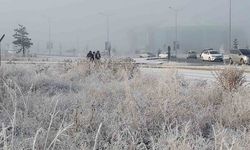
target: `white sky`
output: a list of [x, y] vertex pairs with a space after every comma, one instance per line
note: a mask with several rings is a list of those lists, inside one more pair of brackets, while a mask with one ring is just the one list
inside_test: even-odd
[[[5, 42], [11, 43], [12, 39], [13, 29], [17, 27], [17, 24], [22, 24], [26, 26], [32, 38], [34, 43], [45, 43], [48, 39], [48, 31], [49, 27], [48, 18], [51, 20], [52, 32], [52, 37], [53, 41], [62, 43], [69, 47], [73, 47], [78, 42], [81, 48], [88, 43], [92, 47], [100, 48], [106, 36], [106, 25], [105, 18], [97, 13], [102, 12], [112, 14], [111, 21], [111, 38], [114, 42], [117, 39], [121, 39], [121, 35], [126, 35], [128, 30], [135, 27], [156, 26], [174, 26], [174, 13], [169, 8], [169, 6], [180, 9], [179, 16], [179, 20], [180, 26], [201, 25], [211, 25], [228, 26], [228, 0], [0, 0], [0, 33], [6, 33], [7, 37]], [[244, 30], [249, 31], [250, 19], [249, 12], [250, 4], [250, 0], [233, 0], [233, 26], [242, 28]], [[117, 40], [117, 45], [120, 45]]]

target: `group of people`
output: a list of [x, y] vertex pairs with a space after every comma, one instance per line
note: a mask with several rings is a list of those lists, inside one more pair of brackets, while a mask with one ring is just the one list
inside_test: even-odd
[[95, 52], [89, 51], [89, 53], [87, 55], [87, 59], [91, 61], [100, 60], [101, 59], [101, 55], [99, 51]]

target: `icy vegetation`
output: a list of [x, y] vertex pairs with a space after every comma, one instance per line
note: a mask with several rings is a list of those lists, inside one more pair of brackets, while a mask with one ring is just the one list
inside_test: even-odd
[[135, 65], [128, 60], [107, 62], [101, 64], [94, 64], [86, 62], [72, 63], [67, 63], [59, 65], [6, 65], [0, 68], [0, 120], [1, 124], [0, 137], [0, 149], [25, 149], [84, 150], [117, 150], [121, 149], [128, 150], [153, 150], [174, 149], [179, 150], [224, 149], [228, 150], [235, 149], [248, 149], [250, 145], [250, 134], [249, 130], [250, 118], [250, 89], [243, 84], [244, 80], [243, 73], [234, 75], [237, 77], [228, 78], [232, 80], [237, 79], [232, 86], [226, 77], [228, 71], [239, 72], [233, 68], [227, 68], [223, 71], [215, 73], [218, 80], [215, 84], [208, 84], [204, 81], [190, 82], [176, 75], [176, 70], [169, 70], [165, 81], [160, 80], [155, 77], [143, 75]]

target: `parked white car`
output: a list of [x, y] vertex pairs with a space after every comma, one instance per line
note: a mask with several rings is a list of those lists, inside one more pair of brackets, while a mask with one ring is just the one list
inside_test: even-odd
[[201, 55], [201, 60], [206, 61], [223, 61], [223, 53], [222, 55], [219, 51], [213, 50], [206, 50], [202, 52]]
[[160, 53], [159, 56], [159, 58], [168, 58], [168, 54], [166, 53]]

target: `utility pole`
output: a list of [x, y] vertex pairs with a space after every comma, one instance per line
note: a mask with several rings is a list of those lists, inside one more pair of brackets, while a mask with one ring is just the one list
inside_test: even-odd
[[0, 39], [0, 65], [1, 67], [1, 63], [2, 59], [1, 57], [2, 57], [1, 53], [2, 55], [1, 48], [1, 42], [5, 36], [5, 35], [4, 33]]
[[175, 10], [175, 40], [178, 41], [178, 10]]
[[229, 52], [231, 50], [232, 46], [232, 0], [229, 0]]
[[105, 43], [105, 48], [108, 52], [108, 56], [111, 57], [111, 49], [110, 34], [110, 19], [111, 15], [102, 13], [98, 13], [101, 15], [105, 17], [106, 17], [107, 30], [106, 28], [107, 32], [107, 41]]
[[110, 15], [104, 15], [106, 18], [106, 22], [107, 26], [106, 24], [107, 30], [106, 28], [107, 32], [107, 40], [109, 43], [110, 39]]

